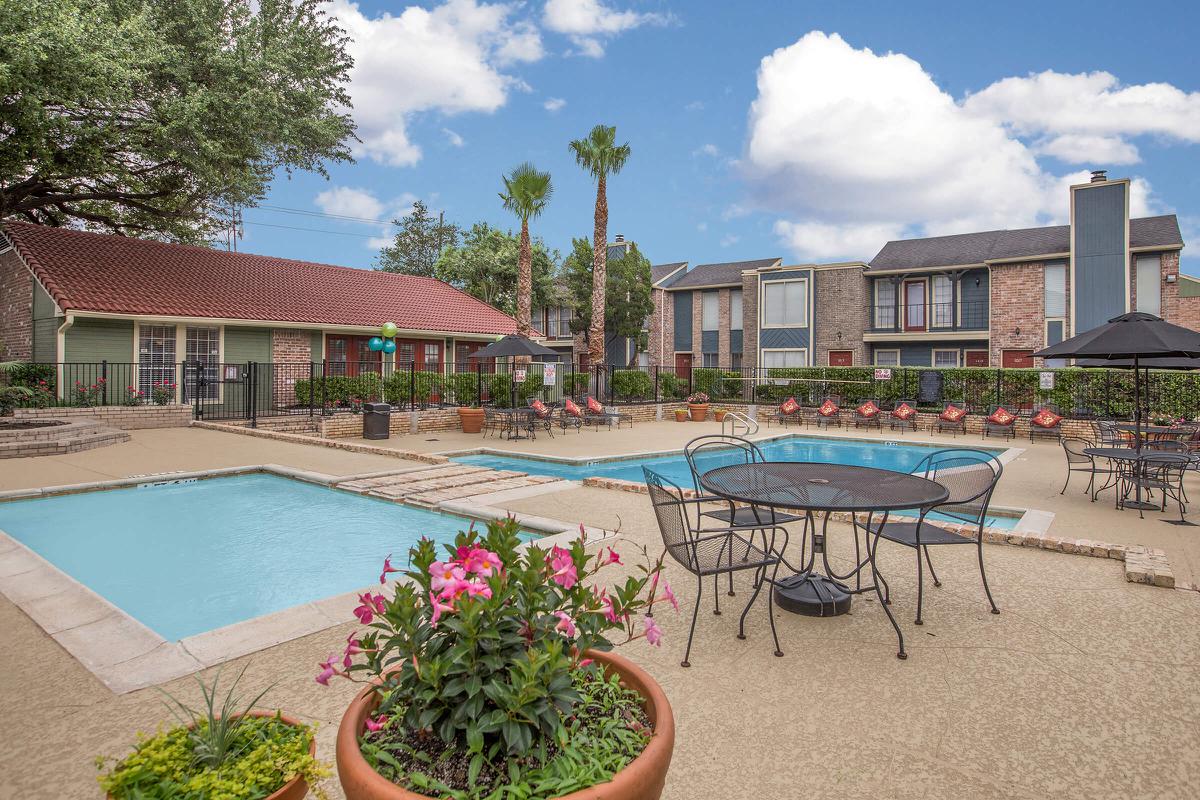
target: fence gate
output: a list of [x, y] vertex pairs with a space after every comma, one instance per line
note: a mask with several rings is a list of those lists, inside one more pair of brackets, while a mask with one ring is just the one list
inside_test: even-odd
[[192, 406], [194, 418], [204, 420], [228, 420], [233, 419], [256, 420], [254, 380], [257, 365], [253, 362], [239, 363], [185, 362], [183, 369], [184, 378], [182, 400]]

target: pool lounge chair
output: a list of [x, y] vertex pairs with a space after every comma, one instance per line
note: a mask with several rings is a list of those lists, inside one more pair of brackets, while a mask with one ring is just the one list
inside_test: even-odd
[[1038, 438], [1056, 441], [1062, 441], [1062, 423], [1063, 417], [1058, 411], [1056, 407], [1050, 404], [1045, 404], [1035, 408], [1030, 420], [1029, 437], [1031, 442]]
[[916, 433], [917, 427], [917, 405], [915, 400], [899, 400], [889, 414], [889, 428], [893, 430], [909, 428]]
[[966, 435], [966, 406], [964, 402], [956, 401], [949, 401], [944, 404], [944, 409], [931, 424], [930, 431], [939, 433], [950, 431], [956, 435], [961, 432]]
[[1009, 411], [1002, 405], [991, 406], [988, 415], [983, 422], [981, 434], [981, 438], [988, 438], [992, 436], [999, 436], [1006, 439], [1015, 438], [1015, 424], [1017, 417], [1014, 413]]
[[863, 400], [854, 410], [854, 422], [855, 428], [865, 427], [869, 428], [873, 427], [881, 431], [881, 422], [882, 412], [875, 400], [869, 398]]
[[633, 419], [632, 415], [624, 413], [605, 407], [594, 398], [589, 396], [583, 409], [584, 413], [584, 423], [595, 426], [598, 430], [600, 425], [605, 424], [611, 429], [614, 424], [619, 428], [622, 423], [628, 423], [629, 427], [633, 427]]
[[803, 409], [793, 395], [784, 401], [777, 409], [773, 418], [768, 418], [768, 425], [772, 419], [779, 424], [785, 427], [792, 424], [803, 425], [804, 421]]
[[523, 421], [530, 435], [535, 437], [538, 429], [544, 430], [553, 438], [554, 411], [545, 405], [541, 400], [535, 399], [529, 403], [529, 410]]
[[818, 408], [817, 406], [814, 422], [818, 428], [824, 427], [826, 429], [831, 426], [842, 427], [843, 423], [840, 414], [840, 396], [832, 395], [826, 397]]
[[584, 419], [584, 413], [582, 409], [569, 398], [565, 398], [563, 407], [559, 409], [557, 417], [560, 427], [564, 432], [573, 427], [577, 432], [581, 432]]

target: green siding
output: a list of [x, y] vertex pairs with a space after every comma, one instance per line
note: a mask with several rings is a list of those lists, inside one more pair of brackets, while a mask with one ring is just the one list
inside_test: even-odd
[[252, 328], [227, 326], [225, 330], [224, 349], [224, 362], [229, 363], [243, 363], [251, 361], [264, 363], [272, 361], [271, 328]]
[[73, 326], [65, 332], [64, 361], [74, 363], [97, 363], [104, 360], [114, 363], [130, 363], [134, 361], [134, 325], [132, 321], [77, 318]]
[[62, 317], [56, 317], [56, 310], [52, 299], [35, 280], [33, 289], [32, 348], [32, 361], [45, 363], [57, 362], [57, 330], [62, 321]]
[[311, 360], [314, 362], [319, 362], [323, 360], [324, 356], [323, 352], [324, 336], [323, 331], [316, 330], [312, 332], [310, 349], [311, 351]]

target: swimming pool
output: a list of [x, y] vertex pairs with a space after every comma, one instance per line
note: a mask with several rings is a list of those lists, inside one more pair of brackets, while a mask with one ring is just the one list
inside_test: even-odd
[[422, 536], [446, 542], [471, 523], [467, 518], [428, 511], [269, 474], [252, 474], [64, 495], [0, 503], [0, 528], [67, 574], [170, 641], [367, 586], [377, 580], [384, 557], [391, 553], [395, 566], [406, 566], [408, 550]]

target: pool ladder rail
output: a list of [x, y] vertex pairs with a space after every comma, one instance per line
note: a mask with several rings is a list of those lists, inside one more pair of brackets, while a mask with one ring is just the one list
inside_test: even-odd
[[[755, 420], [751, 419], [741, 412], [728, 411], [722, 421], [722, 435], [740, 436], [738, 435], [752, 436], [757, 434], [759, 430], [759, 425]], [[728, 432], [726, 429], [728, 423]]]

